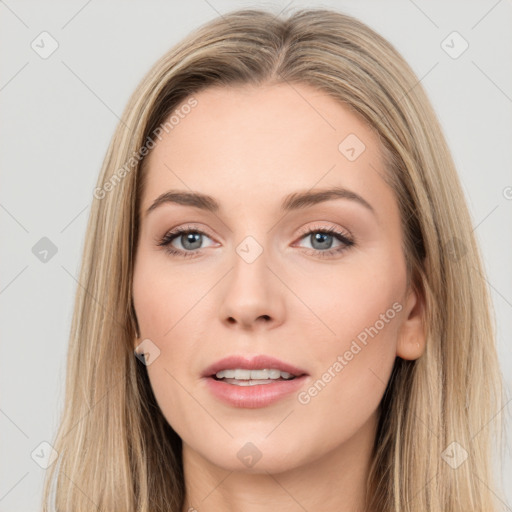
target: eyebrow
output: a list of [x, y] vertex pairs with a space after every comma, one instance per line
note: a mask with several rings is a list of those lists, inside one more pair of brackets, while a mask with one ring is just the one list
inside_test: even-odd
[[[287, 212], [302, 209], [335, 199], [346, 199], [354, 201], [363, 206], [374, 214], [376, 213], [373, 207], [363, 197], [352, 191], [342, 187], [335, 187], [331, 188], [313, 191], [295, 192], [285, 197], [281, 205], [281, 212]], [[146, 215], [161, 205], [168, 203], [190, 206], [215, 213], [220, 210], [220, 204], [212, 197], [202, 193], [177, 190], [170, 190], [158, 196], [146, 211]]]

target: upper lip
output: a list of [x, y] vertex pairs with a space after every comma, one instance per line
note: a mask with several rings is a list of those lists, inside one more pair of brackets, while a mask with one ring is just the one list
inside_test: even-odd
[[283, 372], [287, 372], [297, 377], [303, 375], [307, 375], [307, 371], [282, 361], [274, 357], [266, 355], [243, 356], [239, 355], [232, 355], [217, 361], [206, 368], [202, 373], [202, 377], [209, 377], [214, 376], [217, 372], [228, 369], [248, 369], [252, 370], [259, 369], [277, 369]]

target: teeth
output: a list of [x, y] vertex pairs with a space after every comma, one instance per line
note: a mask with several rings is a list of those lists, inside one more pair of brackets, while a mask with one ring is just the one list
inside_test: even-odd
[[239, 386], [250, 386], [264, 384], [268, 384], [272, 383], [272, 379], [254, 380], [243, 380], [231, 379], [227, 379], [225, 382]]
[[242, 381], [257, 380], [275, 380], [280, 378], [285, 379], [290, 379], [294, 377], [291, 373], [281, 371], [277, 369], [260, 369], [256, 370], [236, 369], [226, 369], [216, 373], [216, 377], [220, 379], [224, 378], [229, 379], [234, 379]]

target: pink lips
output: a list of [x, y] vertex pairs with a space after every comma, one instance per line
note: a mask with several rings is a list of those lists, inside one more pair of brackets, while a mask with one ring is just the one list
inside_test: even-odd
[[246, 358], [234, 355], [222, 359], [214, 363], [205, 369], [202, 374], [203, 377], [209, 377], [214, 375], [221, 370], [238, 368], [241, 369], [278, 369], [282, 371], [290, 373], [296, 376], [307, 374], [304, 370], [291, 365], [273, 357], [264, 355], [257, 355], [250, 358]]
[[[262, 355], [258, 355], [250, 358], [245, 358], [241, 356], [231, 356], [220, 360], [211, 365], [203, 371], [202, 376], [206, 381], [207, 388], [218, 399], [229, 405], [240, 408], [257, 408], [267, 406], [292, 393], [303, 386], [308, 374], [303, 370], [273, 357]], [[235, 368], [244, 369], [275, 369], [295, 375], [295, 379], [287, 380], [277, 380], [271, 383], [248, 386], [239, 386], [214, 379], [216, 373], [222, 370]]]

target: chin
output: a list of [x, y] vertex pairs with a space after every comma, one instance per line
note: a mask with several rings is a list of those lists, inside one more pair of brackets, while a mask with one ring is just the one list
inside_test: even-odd
[[244, 439], [232, 439], [216, 443], [218, 448], [213, 450], [209, 447], [203, 451], [200, 446], [196, 451], [200, 456], [206, 459], [212, 464], [225, 470], [241, 473], [253, 474], [282, 473], [296, 468], [306, 462], [307, 454], [299, 451], [303, 443], [298, 443], [296, 447], [277, 438], [271, 442], [267, 439], [255, 440], [249, 441], [246, 435]]

